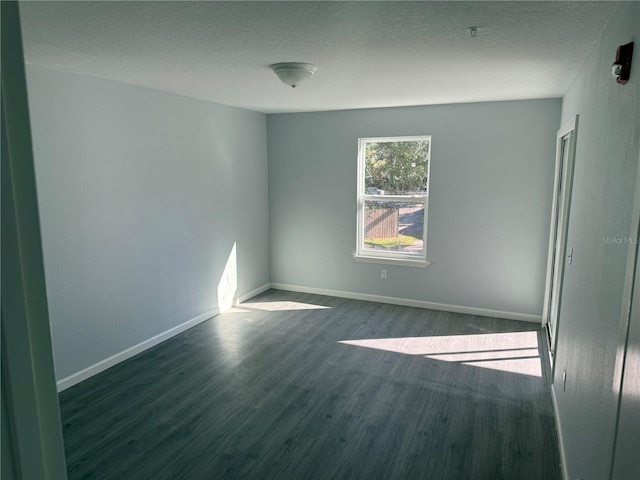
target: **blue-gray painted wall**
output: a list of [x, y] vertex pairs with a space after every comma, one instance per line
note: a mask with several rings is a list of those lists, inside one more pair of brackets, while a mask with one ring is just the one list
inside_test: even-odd
[[[535, 100], [273, 115], [267, 116], [270, 202], [271, 268], [272, 282], [299, 286], [387, 296], [459, 306], [494, 310], [540, 316], [542, 310], [553, 183], [556, 132], [560, 124], [561, 99]], [[427, 269], [355, 262], [357, 141], [359, 137], [367, 137], [432, 134], [431, 170], [427, 244], [427, 259], [433, 262]], [[380, 279], [380, 267], [388, 269], [388, 279]]]
[[142, 88], [29, 65], [27, 73], [44, 256], [57, 380], [68, 376], [218, 307], [218, 285], [235, 242], [238, 271], [237, 295], [245, 294], [269, 282], [268, 242], [268, 199], [265, 115]]
[[[636, 179], [640, 149], [640, 56], [638, 50], [640, 35], [640, 3], [630, 2], [617, 12], [592, 53], [563, 99], [562, 118], [563, 123], [579, 113], [572, 202], [568, 230], [567, 247], [573, 249], [573, 262], [565, 271], [559, 319], [554, 387], [570, 479], [598, 480], [608, 478], [613, 455], [619, 386], [619, 371], [623, 350], [630, 286], [627, 270], [633, 268], [633, 261], [628, 262], [629, 249], [635, 250], [636, 231], [632, 231]], [[638, 455], [640, 451], [640, 421], [639, 396], [625, 399], [635, 405], [635, 411], [621, 421], [631, 427], [619, 440], [619, 447], [627, 452], [613, 479], [640, 478]], [[635, 40], [634, 62], [629, 83], [623, 86], [616, 83], [610, 73], [617, 46]], [[640, 341], [637, 337], [630, 342], [627, 358], [631, 362], [639, 362]], [[640, 392], [640, 378], [627, 379], [635, 384], [628, 392]], [[566, 391], [563, 387], [562, 373], [567, 372]]]

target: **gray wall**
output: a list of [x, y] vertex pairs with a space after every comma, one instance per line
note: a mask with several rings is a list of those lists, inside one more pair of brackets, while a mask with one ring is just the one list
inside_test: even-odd
[[[601, 40], [563, 99], [562, 122], [566, 121], [576, 114], [580, 115], [577, 142], [573, 192], [568, 234], [568, 247], [574, 247], [573, 265], [566, 269], [561, 301], [554, 387], [570, 479], [578, 478], [598, 480], [608, 478], [613, 449], [614, 429], [617, 409], [616, 400], [617, 383], [615, 379], [616, 354], [620, 338], [621, 316], [624, 310], [625, 282], [629, 243], [604, 243], [603, 238], [624, 238], [637, 235], [637, 231], [631, 233], [633, 202], [639, 151], [640, 99], [640, 64], [638, 50], [640, 35], [640, 4], [634, 3], [623, 7], [608, 26]], [[616, 84], [610, 73], [617, 46], [636, 39], [635, 61], [630, 82], [624, 86]], [[562, 387], [562, 373], [565, 369], [567, 373], [566, 392]]]
[[[321, 288], [541, 316], [550, 217], [556, 132], [559, 126], [561, 103], [559, 99], [538, 100], [274, 115], [267, 116], [271, 231], [271, 262], [272, 282], [308, 287]], [[364, 137], [432, 134], [431, 175], [427, 247], [427, 258], [434, 263], [425, 269], [355, 262], [357, 138]], [[388, 280], [380, 279], [380, 267], [388, 268]]]
[[265, 115], [102, 80], [30, 66], [27, 71], [46, 276], [57, 379], [61, 379], [218, 307], [218, 286], [233, 245], [237, 244], [237, 295], [242, 295], [269, 282], [268, 239], [268, 199]]

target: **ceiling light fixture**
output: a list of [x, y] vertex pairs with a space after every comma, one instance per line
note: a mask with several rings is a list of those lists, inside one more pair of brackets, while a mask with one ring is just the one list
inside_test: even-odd
[[300, 83], [314, 74], [317, 69], [314, 65], [306, 63], [294, 62], [288, 62], [284, 63], [276, 63], [269, 66], [282, 82], [294, 88]]

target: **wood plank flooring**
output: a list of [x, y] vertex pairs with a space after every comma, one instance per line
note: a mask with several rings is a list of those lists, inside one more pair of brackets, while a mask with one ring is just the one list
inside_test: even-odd
[[[272, 290], [65, 391], [60, 396], [69, 479], [306, 479], [552, 480], [561, 478], [557, 440], [549, 388], [546, 343], [539, 325], [520, 322]], [[514, 346], [504, 338], [532, 338], [535, 345]], [[519, 365], [538, 368], [522, 374], [507, 370]], [[362, 342], [357, 346], [342, 341]]]

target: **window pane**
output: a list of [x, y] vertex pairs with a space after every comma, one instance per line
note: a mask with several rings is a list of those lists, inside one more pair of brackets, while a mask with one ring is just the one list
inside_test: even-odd
[[424, 229], [424, 203], [412, 201], [400, 202], [401, 201], [368, 200], [364, 201], [364, 234], [362, 251], [371, 251], [396, 252], [408, 254], [422, 255], [424, 251], [423, 233]]
[[366, 142], [365, 147], [365, 194], [372, 195], [385, 195], [428, 194], [429, 150], [429, 140], [417, 140], [415, 141], [383, 142]]

